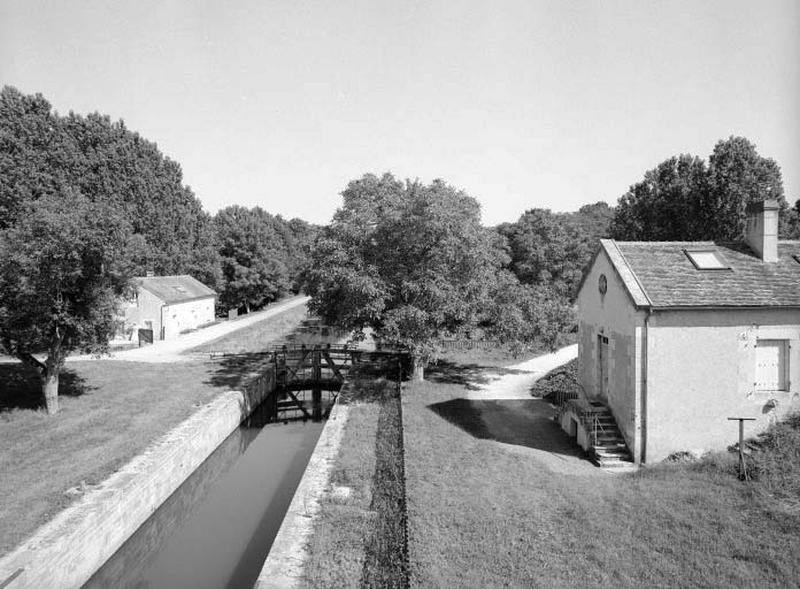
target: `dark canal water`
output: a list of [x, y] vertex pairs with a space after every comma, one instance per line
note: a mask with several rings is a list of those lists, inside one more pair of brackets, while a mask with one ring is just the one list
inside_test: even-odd
[[214, 589], [252, 587], [258, 575], [309, 459], [324, 424], [298, 421], [287, 424], [271, 424], [261, 427], [257, 418], [237, 429], [137, 531], [86, 584], [85, 588]]

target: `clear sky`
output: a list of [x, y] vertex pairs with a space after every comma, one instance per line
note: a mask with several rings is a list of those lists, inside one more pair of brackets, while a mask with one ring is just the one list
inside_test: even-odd
[[184, 178], [211, 213], [232, 202], [321, 223], [328, 222], [348, 181], [369, 172], [391, 171], [401, 178], [444, 179], [480, 200], [487, 225], [514, 219], [531, 206], [570, 210], [599, 199], [613, 202], [648, 170], [671, 155], [687, 152], [706, 158], [718, 139], [743, 134], [781, 165], [788, 199], [800, 199], [800, 2], [750, 0], [493, 2], [469, 0], [430, 2], [369, 0], [303, 1], [80, 1], [0, 0], [0, 84], [12, 84], [27, 93], [42, 92], [61, 113], [98, 111], [123, 120], [183, 166]]

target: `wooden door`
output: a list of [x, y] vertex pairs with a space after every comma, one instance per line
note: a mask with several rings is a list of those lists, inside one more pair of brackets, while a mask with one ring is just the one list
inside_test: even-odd
[[608, 398], [609, 378], [609, 357], [608, 338], [602, 335], [598, 335], [598, 374], [599, 378], [598, 387], [598, 396], [604, 400]]

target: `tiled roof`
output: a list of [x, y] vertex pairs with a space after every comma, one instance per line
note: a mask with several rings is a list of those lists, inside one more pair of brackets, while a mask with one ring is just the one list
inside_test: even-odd
[[[616, 242], [612, 240], [602, 240], [602, 245], [638, 306], [671, 307], [800, 307], [800, 262], [795, 256], [800, 257], [800, 241], [780, 241], [778, 245], [779, 261], [765, 264], [744, 244], [721, 244], [708, 241], [700, 242]], [[731, 268], [722, 270], [698, 270], [684, 252], [688, 249], [716, 250]], [[643, 303], [642, 294], [649, 302]]]
[[191, 276], [187, 275], [178, 275], [176, 276], [137, 277], [135, 280], [140, 287], [144, 288], [168, 304], [172, 304], [216, 296], [216, 292]]

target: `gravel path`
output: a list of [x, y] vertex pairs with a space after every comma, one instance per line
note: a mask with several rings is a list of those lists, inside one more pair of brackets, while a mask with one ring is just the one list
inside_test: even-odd
[[487, 372], [485, 376], [489, 378], [488, 382], [478, 385], [477, 390], [468, 391], [466, 398], [474, 400], [519, 399], [531, 399], [530, 390], [534, 382], [550, 371], [576, 358], [578, 351], [578, 345], [574, 344], [560, 349], [555, 352], [534, 358], [525, 362], [500, 369], [496, 372]]
[[495, 443], [506, 451], [535, 459], [552, 472], [568, 475], [589, 476], [605, 476], [607, 472], [595, 466], [587, 460], [582, 450], [552, 420], [553, 408], [547, 401], [531, 397], [530, 390], [534, 383], [548, 372], [576, 358], [579, 347], [575, 344], [530, 360], [485, 374], [490, 379], [480, 384], [473, 390], [465, 390], [464, 398], [469, 399], [472, 410], [479, 414], [482, 425]]
[[[102, 356], [99, 360], [107, 359], [136, 362], [159, 363], [172, 363], [192, 360], [190, 356], [180, 355], [186, 351], [258, 322], [262, 321], [295, 307], [306, 304], [310, 298], [306, 296], [299, 296], [288, 300], [277, 303], [264, 310], [252, 313], [238, 319], [223, 322], [189, 333], [180, 336], [174, 340], [158, 341], [148, 346], [122, 351], [114, 352], [109, 356]], [[75, 361], [98, 360], [96, 357], [84, 355], [70, 356], [67, 361]]]

